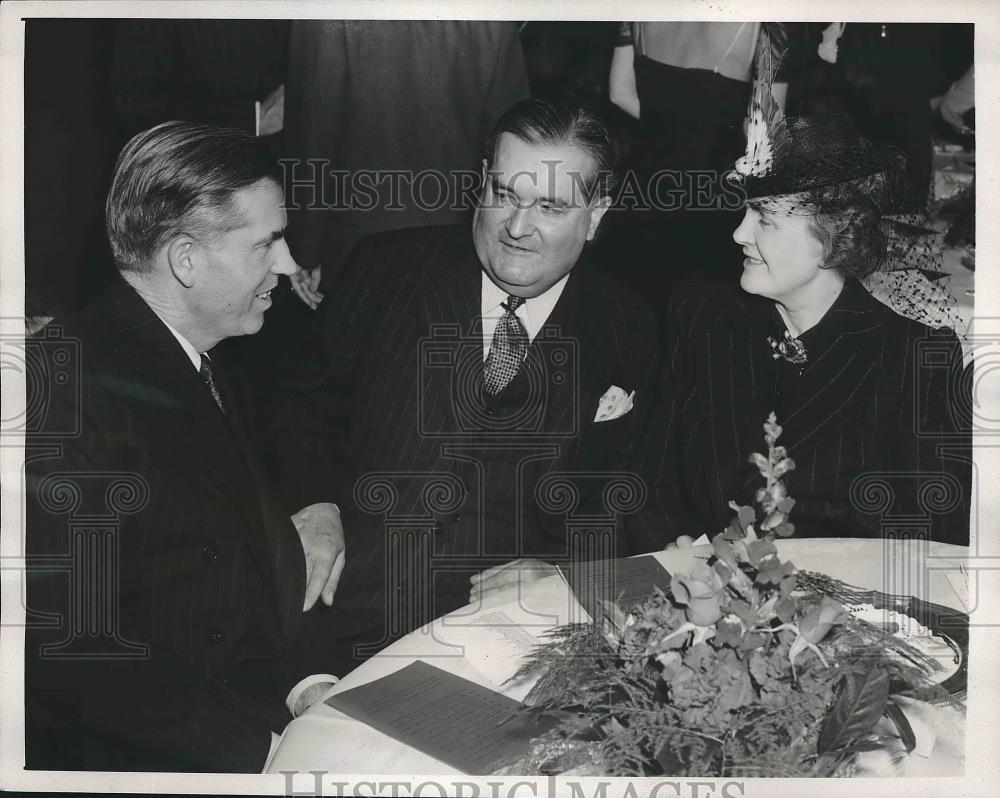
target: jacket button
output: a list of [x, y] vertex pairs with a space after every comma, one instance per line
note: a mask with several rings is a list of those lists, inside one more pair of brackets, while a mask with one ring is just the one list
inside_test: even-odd
[[434, 521], [432, 528], [432, 532], [435, 534], [440, 534], [442, 531], [442, 526], [440, 522]]
[[205, 633], [205, 638], [206, 642], [212, 645], [220, 643], [223, 638], [223, 632], [215, 627], [208, 629]]
[[207, 544], [201, 547], [201, 551], [202, 559], [206, 562], [211, 562], [216, 560], [219, 556], [218, 549], [213, 545]]

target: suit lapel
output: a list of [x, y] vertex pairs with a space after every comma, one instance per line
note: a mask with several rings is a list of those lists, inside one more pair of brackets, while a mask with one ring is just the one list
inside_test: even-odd
[[766, 308], [739, 297], [732, 310], [731, 323], [717, 324], [701, 331], [700, 337], [691, 339], [691, 356], [698, 378], [695, 400], [700, 403], [704, 430], [702, 437], [703, 464], [707, 491], [724, 507], [729, 500], [737, 498], [732, 487], [737, 485], [739, 472], [749, 455], [748, 442], [753, 440], [766, 417], [771, 400], [773, 371], [766, 342], [767, 321]]
[[[244, 458], [251, 480], [254, 495], [246, 501], [259, 507], [263, 536], [249, 530], [248, 539], [261, 567], [271, 572], [271, 583], [276, 586], [276, 600], [281, 627], [288, 638], [302, 611], [302, 597], [305, 591], [301, 544], [290, 519], [277, 504], [273, 496], [271, 484], [252, 444], [257, 438], [250, 410], [244, 399], [246, 391], [243, 381], [229, 368], [224, 353], [219, 353], [215, 369], [222, 387], [229, 421], [235, 432], [236, 441]], [[278, 574], [287, 584], [278, 584]]]
[[864, 399], [877, 386], [884, 336], [884, 331], [879, 311], [863, 287], [854, 280], [848, 280], [840, 296], [822, 321], [821, 337], [817, 342], [817, 350], [800, 379], [796, 391], [799, 400], [795, 409], [781, 423], [785, 430], [783, 439], [793, 456], [803, 457], [860, 413], [865, 405]]
[[[613, 373], [608, 339], [601, 332], [604, 328], [592, 321], [602, 310], [601, 301], [586, 273], [587, 264], [581, 261], [571, 273], [560, 299], [530, 350], [549, 379], [544, 428], [548, 430], [566, 430], [571, 424], [565, 413], [576, 412], [575, 427], [580, 434], [576, 436], [578, 442], [586, 428], [592, 423], [600, 398], [609, 387], [609, 375]], [[567, 349], [569, 368], [564, 370], [551, 356], [563, 348]], [[572, 447], [563, 446], [565, 456]], [[541, 362], [548, 357], [549, 362]]]
[[172, 451], [191, 473], [208, 486], [217, 497], [248, 521], [244, 526], [248, 542], [263, 570], [269, 570], [268, 558], [260, 529], [260, 516], [248, 469], [235, 435], [190, 361], [170, 331], [128, 284], [116, 279], [109, 292], [109, 314], [123, 341], [121, 354], [127, 368], [123, 372], [131, 380], [135, 374], [141, 375], [141, 380], [133, 385], [121, 384], [121, 390], [131, 392], [140, 399], [144, 409], [174, 442]]
[[[766, 340], [769, 330], [770, 304], [740, 294], [729, 318], [700, 332], [700, 338], [692, 338], [690, 353], [699, 376], [696, 388], [705, 430], [702, 440], [705, 473], [709, 492], [724, 506], [740, 486], [740, 475], [751, 452], [764, 452], [762, 424], [772, 409], [774, 367]], [[866, 300], [867, 294], [857, 281], [849, 280], [841, 295], [822, 321], [815, 343], [807, 347], [810, 361], [794, 389], [794, 409], [778, 420], [783, 429], [782, 441], [792, 457], [804, 459], [864, 409], [864, 399], [876, 388], [883, 330], [878, 312]], [[745, 471], [756, 479], [753, 468]]]
[[472, 401], [479, 396], [482, 387], [481, 266], [473, 246], [470, 232], [463, 227], [455, 228], [432, 258], [428, 273], [428, 289], [421, 306], [426, 334], [441, 342], [444, 349], [450, 350], [451, 368], [426, 369], [425, 390], [422, 398], [427, 408], [439, 408], [446, 416], [442, 429], [457, 430], [461, 426], [455, 416], [456, 404], [464, 400]]
[[[602, 302], [586, 272], [592, 266], [581, 260], [571, 273], [560, 299], [528, 350], [525, 365], [515, 380], [530, 379], [529, 373], [545, 375], [547, 381], [542, 431], [565, 430], [573, 425], [565, 414], [576, 412], [575, 429], [582, 431], [592, 420], [601, 396], [607, 389], [611, 358], [610, 343], [600, 333], [599, 326], [588, 320], [603, 311]], [[451, 414], [452, 429], [458, 428], [452, 412], [462, 393], [475, 398], [481, 388], [482, 374], [481, 282], [482, 268], [468, 231], [457, 227], [454, 234], [436, 254], [429, 269], [429, 287], [422, 306], [427, 331], [451, 330], [462, 348], [455, 359], [468, 358], [468, 387], [462, 390], [450, 380], [446, 369], [439, 369], [429, 380], [424, 402], [436, 401]], [[556, 348], [569, 355], [570, 366], [551, 360]], [[573, 447], [562, 446], [564, 457]]]

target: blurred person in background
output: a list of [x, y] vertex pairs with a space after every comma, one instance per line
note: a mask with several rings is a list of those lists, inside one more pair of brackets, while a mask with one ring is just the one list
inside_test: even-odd
[[832, 23], [825, 30], [820, 56], [837, 67], [836, 90], [843, 110], [850, 114], [864, 136], [876, 145], [897, 147], [906, 155], [906, 179], [905, 210], [915, 212], [924, 210], [930, 197], [932, 173], [932, 128], [933, 116], [930, 101], [946, 82], [944, 67], [945, 26], [932, 23], [851, 23]]
[[[640, 270], [638, 286], [663, 297], [676, 282], [691, 274], [727, 277], [738, 268], [727, 248], [719, 245], [725, 230], [731, 228], [733, 212], [719, 208], [720, 190], [718, 178], [744, 149], [744, 125], [755, 65], [763, 48], [778, 63], [788, 42], [783, 23], [741, 22], [622, 22], [614, 53], [609, 80], [609, 100], [640, 122], [633, 163], [641, 194], [640, 206], [630, 212], [631, 222], [627, 227], [635, 251], [631, 268]], [[783, 108], [786, 85], [780, 75], [773, 92]], [[675, 253], [668, 266], [661, 257], [665, 247]], [[695, 198], [700, 186], [706, 186], [708, 194]], [[648, 208], [658, 202], [670, 209]], [[701, 171], [709, 176], [695, 177]]]
[[[474, 205], [473, 197], [462, 198], [455, 173], [477, 174], [482, 147], [494, 123], [509, 106], [529, 96], [528, 79], [516, 23], [468, 21], [305, 20], [292, 22], [285, 116], [286, 193], [289, 200], [291, 249], [305, 271], [297, 284], [301, 298], [315, 307], [323, 291], [335, 282], [353, 246], [366, 234], [422, 225], [454, 223], [463, 219]], [[347, 192], [332, 190], [323, 195], [320, 184], [331, 169], [347, 174]], [[438, 173], [418, 183], [404, 176], [397, 197], [388, 171], [400, 171], [414, 175], [429, 170]], [[352, 180], [361, 171], [373, 172], [374, 197], [364, 189], [352, 190]], [[467, 181], [466, 191], [476, 189], [476, 179]]]
[[[177, 119], [234, 128], [258, 135], [275, 135], [279, 130], [288, 57], [288, 20], [247, 19], [144, 19], [119, 21], [115, 26], [113, 78], [115, 105], [125, 138], [162, 122]], [[265, 142], [276, 152], [276, 140]]]

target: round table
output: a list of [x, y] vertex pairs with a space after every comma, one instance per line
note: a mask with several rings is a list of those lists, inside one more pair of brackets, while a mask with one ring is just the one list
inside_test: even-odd
[[[484, 635], [499, 631], [481, 620], [495, 617], [496, 607], [516, 605], [518, 627], [537, 638], [543, 631], [573, 621], [586, 620], [582, 609], [561, 576], [550, 576], [476, 606], [470, 605], [438, 619], [404, 637], [341, 679], [324, 698], [386, 676], [418, 659], [521, 701], [533, 684], [527, 680], [504, 684], [518, 666], [512, 657], [483, 655], [480, 644]], [[779, 555], [792, 561], [799, 570], [817, 571], [856, 586], [891, 594], [910, 595], [966, 613], [968, 597], [963, 574], [968, 548], [931, 542], [848, 539], [792, 539], [778, 541]], [[410, 774], [459, 775], [459, 771], [317, 701], [305, 714], [289, 723], [264, 772], [321, 770], [338, 774]], [[907, 765], [907, 775], [945, 775], [962, 767], [961, 723], [949, 730], [944, 752]], [[698, 546], [687, 549], [671, 549], [653, 554], [669, 572], [684, 571], [695, 559], [710, 556], [711, 546]]]

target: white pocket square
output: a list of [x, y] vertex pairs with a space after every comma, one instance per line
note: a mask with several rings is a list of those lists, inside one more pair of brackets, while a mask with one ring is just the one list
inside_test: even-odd
[[628, 394], [620, 387], [612, 385], [600, 399], [597, 411], [594, 419], [595, 423], [613, 420], [625, 415], [632, 410], [635, 390]]

